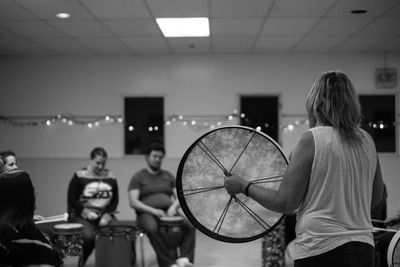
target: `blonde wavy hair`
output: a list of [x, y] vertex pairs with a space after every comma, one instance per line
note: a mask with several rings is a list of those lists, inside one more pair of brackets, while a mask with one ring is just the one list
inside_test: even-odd
[[314, 83], [307, 97], [306, 106], [310, 123], [310, 127], [317, 125], [331, 126], [338, 131], [343, 141], [352, 144], [357, 144], [361, 143], [361, 135], [359, 127], [362, 117], [359, 99], [351, 82], [347, 76], [342, 71], [329, 71], [322, 74]]

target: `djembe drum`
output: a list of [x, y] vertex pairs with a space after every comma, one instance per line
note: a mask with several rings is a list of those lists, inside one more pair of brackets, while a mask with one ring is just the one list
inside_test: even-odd
[[96, 267], [131, 267], [135, 265], [136, 259], [135, 245], [136, 237], [136, 228], [132, 226], [128, 225], [111, 225], [107, 226], [100, 227], [96, 236], [96, 240], [95, 259]]
[[179, 165], [177, 175], [177, 185], [178, 198], [183, 211], [189, 220], [198, 230], [211, 237], [221, 241], [238, 243], [252, 241], [265, 235], [277, 226], [284, 215], [265, 208], [250, 198], [242, 194], [230, 195], [226, 192], [224, 185], [224, 177], [234, 173], [239, 175], [252, 183], [263, 187], [277, 190], [287, 167], [288, 161], [277, 143], [271, 138], [265, 134], [252, 128], [240, 126], [229, 126], [215, 129], [203, 135], [192, 144], [185, 153]]
[[170, 254], [172, 258], [177, 258], [177, 250], [179, 245], [180, 245], [183, 235], [182, 227], [183, 219], [181, 216], [169, 216], [165, 217], [161, 217], [159, 223], [158, 227], [160, 235], [166, 246], [168, 250], [168, 254]]
[[54, 225], [53, 230], [55, 237], [55, 242], [57, 247], [62, 254], [64, 259], [64, 266], [82, 266], [83, 262], [82, 255], [82, 248], [83, 242], [82, 237], [83, 229], [83, 225], [78, 223], [65, 223], [63, 224], [58, 224]]

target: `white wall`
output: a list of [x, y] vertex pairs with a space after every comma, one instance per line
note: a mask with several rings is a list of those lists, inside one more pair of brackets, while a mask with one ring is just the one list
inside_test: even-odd
[[[396, 92], [398, 88], [393, 90], [375, 88], [374, 75], [375, 69], [383, 66], [383, 54], [298, 54], [287, 54], [162, 55], [132, 56], [123, 55], [107, 56], [7, 57], [0, 58], [0, 115], [13, 116], [34, 116], [63, 114], [86, 115], [123, 114], [123, 96], [164, 96], [165, 114], [201, 115], [218, 114], [228, 114], [239, 107], [239, 95], [244, 94], [272, 94], [281, 96], [281, 123], [291, 123], [298, 119], [294, 114], [305, 114], [304, 101], [309, 88], [317, 77], [326, 70], [341, 69], [347, 73], [358, 91], [367, 93]], [[11, 149], [17, 153], [23, 167], [31, 171], [39, 194], [38, 211], [46, 215], [65, 211], [66, 182], [70, 179], [73, 171], [87, 162], [88, 153], [94, 146], [103, 145], [110, 154], [110, 167], [120, 175], [120, 210], [122, 219], [132, 216], [128, 206], [125, 187], [132, 173], [145, 164], [142, 157], [126, 157], [123, 153], [123, 127], [117, 124], [93, 129], [81, 126], [25, 127], [20, 128], [0, 123], [0, 150]], [[165, 167], [175, 172], [181, 156], [188, 147], [202, 132], [193, 131], [180, 125], [166, 127], [166, 139], [167, 157]], [[389, 215], [395, 214], [400, 197], [400, 182], [398, 177], [400, 162], [398, 155], [381, 155], [384, 176], [389, 192]], [[304, 126], [291, 133], [281, 133], [281, 141], [286, 153], [293, 148], [300, 133], [305, 130]], [[400, 69], [400, 54], [387, 54], [388, 66]]]

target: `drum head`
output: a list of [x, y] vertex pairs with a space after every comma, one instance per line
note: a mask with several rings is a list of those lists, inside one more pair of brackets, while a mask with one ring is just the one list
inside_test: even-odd
[[238, 126], [228, 126], [215, 129], [203, 135], [192, 144], [184, 155], [179, 165], [177, 175], [177, 185], [178, 198], [183, 211], [189, 220], [198, 230], [215, 239], [222, 241], [236, 243], [252, 241], [263, 236], [272, 230], [283, 219], [283, 214], [269, 210], [242, 194], [232, 196], [227, 193], [224, 186], [224, 180], [225, 174], [234, 173], [239, 175], [253, 183], [266, 188], [278, 189], [287, 166], [288, 162], [279, 145], [271, 138], [265, 134], [248, 127]]
[[388, 264], [389, 267], [400, 267], [400, 231], [398, 231], [392, 238], [388, 248], [387, 258]]
[[161, 217], [160, 220], [166, 222], [179, 222], [183, 221], [183, 218], [180, 216], [164, 216], [166, 217]]

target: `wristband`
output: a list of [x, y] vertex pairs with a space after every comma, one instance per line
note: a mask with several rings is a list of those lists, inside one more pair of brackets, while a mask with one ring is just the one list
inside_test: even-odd
[[249, 182], [245, 188], [244, 192], [245, 196], [249, 197], [249, 189], [252, 184], [252, 183]]

